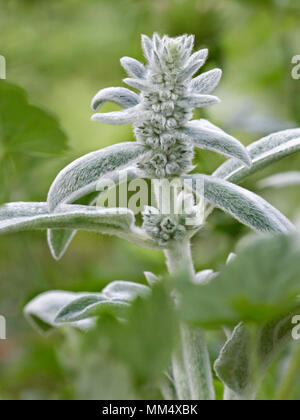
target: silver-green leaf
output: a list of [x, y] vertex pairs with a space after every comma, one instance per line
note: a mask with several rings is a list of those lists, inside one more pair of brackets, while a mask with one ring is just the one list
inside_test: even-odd
[[146, 69], [144, 65], [142, 63], [135, 59], [130, 57], [122, 57], [120, 61], [123, 68], [125, 69], [129, 76], [143, 79], [144, 78], [146, 73]]
[[[76, 233], [76, 231], [68, 229], [49, 229], [47, 232], [47, 239], [50, 250], [52, 255], [54, 259], [59, 260], [63, 256]], [[128, 182], [139, 177], [142, 178], [146, 176], [142, 171], [135, 167], [131, 167], [120, 171], [112, 173], [109, 177], [112, 182], [116, 186], [123, 182]], [[85, 199], [87, 205], [94, 205], [103, 192], [108, 190], [101, 191], [101, 181], [97, 187], [99, 193], [88, 199]]]
[[58, 229], [65, 228], [91, 230], [109, 234], [114, 234], [122, 236], [130, 230], [134, 222], [134, 215], [129, 209], [123, 208], [101, 208], [77, 205], [62, 205], [57, 213], [49, 213], [47, 203], [9, 203], [0, 207], [0, 234], [12, 233], [22, 231], [40, 229], [49, 229], [47, 228]]
[[213, 176], [201, 175], [196, 174], [187, 177], [184, 179], [191, 179], [193, 188], [196, 193], [201, 193], [204, 184], [204, 197], [209, 203], [225, 211], [244, 224], [259, 232], [266, 232], [281, 233], [290, 232], [294, 230], [294, 226], [285, 216], [263, 199], [255, 194], [243, 188]]
[[130, 108], [135, 106], [140, 103], [140, 98], [137, 94], [126, 88], [120, 87], [112, 87], [110, 88], [105, 88], [100, 90], [93, 98], [91, 103], [91, 107], [93, 111], [97, 111], [97, 109], [101, 107], [104, 103], [108, 102], [112, 102], [125, 108]]
[[96, 191], [101, 177], [108, 177], [115, 171], [123, 170], [125, 166], [132, 164], [147, 153], [148, 149], [141, 145], [133, 142], [127, 142], [114, 145], [98, 151], [90, 153], [74, 161], [60, 172], [54, 181], [49, 191], [48, 198], [49, 210], [54, 211], [59, 204], [66, 203], [70, 203], [92, 192]]
[[209, 94], [216, 88], [220, 81], [222, 74], [222, 70], [218, 69], [214, 69], [212, 70], [204, 73], [200, 75], [192, 80], [189, 86], [189, 89], [193, 92], [199, 94]]
[[182, 131], [195, 146], [204, 149], [212, 150], [228, 157], [234, 157], [243, 163], [243, 166], [251, 166], [251, 160], [245, 146], [242, 145], [238, 140], [212, 125], [205, 120], [196, 120], [188, 123], [182, 130]]
[[133, 282], [123, 281], [114, 281], [107, 286], [103, 289], [102, 294], [108, 298], [120, 300], [128, 302], [133, 301], [136, 297], [140, 296], [141, 297], [145, 297], [149, 296], [150, 292], [150, 288], [144, 285]]
[[108, 312], [118, 317], [122, 317], [126, 312], [129, 306], [129, 304], [123, 301], [115, 299], [109, 299], [100, 294], [87, 294], [75, 299], [71, 302], [64, 306], [58, 313], [54, 321], [59, 324], [73, 322], [88, 319], [98, 316], [104, 312]]
[[[55, 320], [58, 313], [63, 307], [78, 298], [85, 294], [63, 291], [51, 291], [40, 294], [36, 297], [25, 306], [24, 311], [25, 316], [29, 323], [42, 334], [46, 334], [58, 326], [57, 322]], [[89, 328], [93, 325], [93, 321], [90, 319], [85, 320], [71, 325], [83, 329]]]
[[227, 387], [224, 397], [228, 399], [253, 400], [255, 397], [262, 380], [269, 366], [274, 359], [291, 339], [291, 334], [293, 325], [291, 321], [293, 316], [291, 314], [287, 316], [267, 323], [256, 330], [251, 329], [246, 325], [242, 323], [235, 328], [232, 335], [223, 347], [219, 356], [215, 363], [215, 370], [218, 376]]
[[131, 124], [137, 120], [138, 116], [139, 105], [136, 105], [136, 106], [119, 111], [108, 112], [104, 113], [98, 113], [94, 114], [91, 118], [92, 121], [115, 125]]
[[236, 183], [240, 182], [247, 177], [264, 168], [270, 164], [290, 155], [300, 150], [300, 128], [296, 129], [291, 129], [272, 134], [258, 141], [251, 144], [247, 147], [247, 150], [250, 155], [252, 162], [252, 166], [248, 168], [244, 167], [240, 162], [235, 159], [231, 159], [223, 164], [215, 171], [213, 175], [226, 180]]

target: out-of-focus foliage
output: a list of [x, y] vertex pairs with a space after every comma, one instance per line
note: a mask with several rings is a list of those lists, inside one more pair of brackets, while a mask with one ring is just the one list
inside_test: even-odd
[[80, 398], [102, 398], [107, 399], [162, 398], [156, 388], [163, 379], [163, 371], [167, 369], [173, 347], [175, 343], [177, 328], [173, 306], [167, 292], [161, 284], [153, 288], [151, 297], [139, 298], [130, 307], [126, 323], [119, 322], [114, 318], [103, 313], [100, 317], [97, 327], [84, 335], [68, 330], [66, 344], [60, 352], [62, 363], [74, 374], [74, 390]]
[[[209, 117], [245, 144], [282, 128], [299, 126], [300, 118], [299, 100], [300, 80], [292, 80], [292, 56], [299, 54], [299, 27], [300, 5], [298, 0], [144, 0], [51, 0], [0, 0], [1, 11], [0, 20], [1, 33], [0, 54], [7, 58], [7, 81], [22, 87], [28, 92], [30, 103], [56, 115], [69, 140], [70, 150], [63, 158], [38, 160], [36, 165], [31, 165], [32, 156], [24, 158], [31, 163], [14, 167], [14, 181], [9, 181], [9, 198], [13, 201], [27, 200], [44, 201], [48, 188], [58, 171], [73, 159], [83, 154], [120, 141], [133, 140], [128, 126], [113, 127], [90, 122], [89, 100], [97, 89], [117, 85], [125, 75], [119, 64], [119, 58], [125, 55], [143, 59], [140, 47], [140, 32], [150, 35], [155, 31], [173, 36], [188, 32], [196, 35], [196, 48], [209, 47], [210, 55], [205, 71], [217, 66], [223, 69], [224, 75], [217, 93], [224, 102], [211, 108], [207, 114], [197, 111], [196, 116]], [[124, 395], [120, 389], [120, 398], [136, 396], [136, 387], [125, 362], [93, 345], [98, 338], [83, 341], [70, 347], [82, 366], [87, 363], [90, 370], [81, 370], [76, 393], [72, 386], [73, 376], [57, 353], [62, 337], [39, 338], [22, 317], [23, 305], [39, 293], [54, 289], [99, 292], [108, 282], [119, 279], [144, 283], [142, 271], [152, 271], [157, 274], [165, 273], [163, 255], [158, 251], [144, 250], [120, 240], [87, 233], [80, 233], [62, 260], [56, 263], [49, 254], [44, 233], [27, 233], [22, 235], [0, 238], [0, 313], [6, 316], [8, 340], [0, 342], [0, 398], [73, 398], [79, 395], [88, 398], [106, 397], [105, 391], [109, 388], [108, 378], [122, 378], [129, 384]], [[197, 269], [217, 268], [235, 248], [238, 240], [249, 231], [219, 211], [215, 211], [206, 228], [193, 240], [193, 254]], [[288, 216], [295, 219], [300, 209], [300, 197], [296, 186], [284, 191], [265, 190], [264, 197]], [[247, 187], [254, 190], [257, 180], [271, 174], [299, 168], [300, 156], [296, 155], [272, 166], [247, 181]], [[196, 157], [199, 172], [210, 173], [224, 160], [214, 153], [198, 151]], [[284, 368], [285, 359], [280, 359], [273, 367], [261, 390], [261, 396], [273, 395], [279, 374]], [[96, 395], [86, 388], [87, 378], [91, 378], [92, 371], [96, 381], [104, 380]], [[211, 353], [216, 356], [224, 337], [211, 334], [210, 339]], [[112, 385], [116, 390], [123, 380], [112, 380]], [[299, 397], [300, 388], [295, 389], [292, 394]], [[101, 370], [102, 376], [96, 374], [95, 365]], [[109, 111], [117, 108], [106, 105], [105, 109]]]
[[0, 84], [0, 131], [0, 189], [1, 193], [0, 198], [1, 201], [9, 201], [10, 197], [10, 190], [15, 186], [13, 182], [15, 173], [22, 172], [25, 174], [30, 172], [33, 164], [37, 164], [42, 158], [54, 156], [59, 156], [66, 148], [67, 138], [55, 118], [48, 113], [37, 107], [29, 104], [26, 93], [20, 88], [1, 79]]
[[194, 285], [178, 281], [178, 287], [183, 291], [182, 310], [183, 317], [189, 322], [198, 323], [207, 327], [221, 327], [225, 325], [234, 326], [241, 321], [259, 323], [265, 322], [295, 309], [297, 305], [297, 297], [300, 293], [299, 273], [300, 269], [299, 252], [299, 238], [277, 235], [270, 238], [255, 240], [238, 254], [234, 260], [221, 269], [220, 275], [211, 280], [208, 284], [200, 285]]

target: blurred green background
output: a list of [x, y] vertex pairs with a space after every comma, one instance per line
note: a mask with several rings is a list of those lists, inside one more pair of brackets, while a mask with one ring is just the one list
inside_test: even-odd
[[[50, 184], [58, 171], [73, 159], [93, 150], [118, 142], [134, 139], [130, 126], [108, 126], [90, 122], [90, 100], [98, 90], [105, 87], [122, 85], [125, 74], [119, 64], [119, 59], [124, 55], [143, 60], [140, 44], [140, 33], [151, 36], [153, 32], [174, 36], [186, 33], [195, 34], [196, 48], [207, 47], [211, 50], [205, 69], [221, 67], [225, 73], [216, 94], [222, 98], [222, 103], [195, 115], [209, 118], [246, 144], [274, 131], [300, 126], [300, 81], [291, 79], [292, 57], [300, 53], [299, 0], [59, 0], [0, 0], [0, 25], [1, 29], [0, 52], [7, 59], [7, 80], [20, 86], [28, 92], [30, 102], [47, 110], [56, 116], [69, 140], [69, 150], [60, 158], [42, 157], [14, 167], [10, 180], [8, 199], [12, 201], [32, 200], [44, 201]], [[140, 249], [121, 240], [89, 233], [78, 233], [62, 261], [57, 262], [52, 259], [45, 240], [45, 234], [36, 232], [0, 237], [0, 313], [6, 316], [8, 341], [0, 341], [0, 398], [25, 399], [57, 399], [78, 397], [73, 383], [58, 355], [60, 337], [42, 338], [25, 322], [22, 313], [23, 305], [37, 294], [52, 289], [83, 291], [99, 291], [106, 283], [117, 279], [144, 282], [143, 271], [151, 271], [158, 274], [166, 272], [162, 253]], [[200, 232], [193, 240], [193, 254], [197, 269], [217, 268], [236, 247], [241, 237], [249, 232], [223, 213], [215, 212], [204, 231]], [[300, 206], [300, 197], [296, 187], [282, 191], [262, 192], [263, 196], [290, 217], [296, 219]], [[299, 168], [300, 156], [295, 156], [277, 164], [247, 182], [246, 186], [254, 191], [258, 179], [275, 172]], [[210, 173], [222, 162], [222, 158], [210, 152], [197, 152], [196, 159], [199, 172]]]

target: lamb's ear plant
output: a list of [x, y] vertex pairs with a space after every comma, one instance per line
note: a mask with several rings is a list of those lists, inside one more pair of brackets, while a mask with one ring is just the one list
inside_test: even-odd
[[[139, 93], [123, 87], [106, 88], [99, 91], [92, 101], [93, 121], [109, 124], [132, 124], [136, 141], [117, 144], [91, 153], [76, 160], [60, 172], [50, 187], [47, 203], [10, 203], [0, 207], [0, 234], [35, 229], [48, 229], [48, 242], [52, 255], [57, 259], [62, 257], [77, 230], [90, 230], [105, 234], [114, 235], [143, 247], [164, 251], [171, 280], [166, 282], [181, 321], [179, 330], [180, 342], [173, 350], [168, 377], [171, 393], [164, 392], [165, 398], [215, 400], [212, 368], [205, 337], [205, 328], [224, 328], [228, 339], [215, 365], [216, 373], [225, 386], [224, 399], [253, 399], [267, 367], [277, 350], [288, 337], [289, 323], [282, 321], [282, 314], [293, 313], [300, 287], [295, 277], [299, 265], [295, 256], [294, 226], [283, 214], [259, 196], [236, 184], [270, 164], [300, 150], [300, 129], [292, 129], [272, 134], [246, 147], [235, 138], [207, 120], [192, 120], [194, 109], [214, 105], [221, 101], [211, 94], [218, 84], [222, 74], [219, 68], [195, 76], [207, 59], [208, 51], [204, 49], [193, 53], [194, 37], [185, 35], [175, 38], [154, 34], [153, 38], [142, 35], [142, 46], [146, 63], [127, 57], [121, 58], [121, 64], [128, 74], [124, 82]], [[103, 313], [109, 313], [118, 319], [127, 320], [131, 305], [138, 298], [147, 300], [164, 280], [151, 273], [145, 273], [149, 286], [122, 281], [113, 282], [99, 293], [71, 293], [63, 291], [46, 292], [36, 298], [25, 307], [25, 315], [42, 333], [67, 324], [80, 329], [92, 328]], [[210, 269], [199, 273], [195, 273], [190, 246], [191, 238], [203, 227], [214, 208], [219, 208], [256, 232], [275, 235], [274, 239], [260, 239], [260, 243], [228, 260], [228, 264], [219, 274]], [[137, 223], [133, 211], [127, 208], [110, 208], [95, 206], [107, 178], [118, 184], [125, 173], [129, 181], [140, 178], [157, 181], [153, 190], [155, 205], [144, 207], [142, 224]], [[211, 150], [229, 158], [211, 175], [196, 173], [193, 164], [194, 148]], [[247, 271], [261, 256], [256, 249], [264, 253], [271, 268], [272, 252], [279, 253], [276, 260], [280, 264], [280, 251], [284, 251], [285, 258], [275, 286], [265, 274], [263, 260], [256, 267], [259, 272]], [[167, 178], [183, 188], [174, 189], [174, 206], [169, 206], [169, 213], [165, 212], [165, 196], [161, 201], [159, 189]], [[98, 112], [102, 105], [110, 101], [122, 106], [123, 110], [104, 113]], [[284, 333], [278, 335], [278, 325], [283, 324]], [[183, 213], [178, 214], [177, 207], [184, 207]], [[290, 262], [294, 272], [286, 270]]]

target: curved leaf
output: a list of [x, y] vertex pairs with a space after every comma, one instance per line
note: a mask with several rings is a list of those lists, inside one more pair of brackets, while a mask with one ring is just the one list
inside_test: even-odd
[[60, 172], [49, 189], [48, 200], [49, 208], [52, 212], [59, 204], [73, 202], [77, 200], [81, 197], [97, 190], [98, 183], [101, 177], [109, 177], [113, 171], [122, 169], [126, 165], [132, 164], [140, 158], [145, 155], [148, 149], [141, 145], [134, 142], [127, 142], [114, 145], [98, 151], [90, 153], [74, 161]]
[[[84, 295], [83, 293], [75, 293], [63, 291], [51, 291], [40, 294], [27, 304], [24, 309], [24, 315], [31, 325], [41, 333], [47, 334], [54, 328], [59, 326], [55, 320], [58, 313], [63, 307], [75, 299]], [[94, 322], [90, 319], [85, 320], [71, 324], [79, 329], [86, 329], [92, 326]]]
[[252, 160], [252, 166], [248, 168], [243, 167], [236, 159], [232, 159], [226, 162], [215, 171], [213, 175], [232, 182], [237, 183], [243, 180], [243, 179], [264, 168], [270, 164], [290, 155], [300, 150], [300, 128], [296, 129], [291, 129], [272, 134], [258, 141], [253, 143], [246, 148]]
[[212, 176], [200, 175], [195, 175], [187, 176], [186, 179], [192, 179], [192, 184], [193, 190], [197, 193], [201, 193], [204, 184], [204, 198], [210, 203], [228, 213], [245, 225], [260, 232], [266, 232], [283, 233], [293, 231], [294, 227], [290, 221], [276, 209], [263, 199], [255, 194], [247, 190], [236, 185]]
[[236, 139], [217, 128], [213, 129], [214, 125], [208, 125], [209, 123], [203, 119], [198, 121], [193, 121], [189, 123], [181, 130], [189, 139], [193, 143], [195, 147], [211, 150], [222, 154], [226, 156], [233, 156], [241, 161], [247, 166], [251, 166], [251, 160], [245, 147]]
[[91, 107], [93, 111], [97, 111], [105, 102], [112, 102], [125, 108], [130, 108], [135, 106], [140, 103], [140, 96], [133, 92], [128, 89], [121, 87], [112, 87], [110, 88], [101, 89], [93, 98], [91, 103]]
[[138, 117], [138, 115], [139, 105], [136, 105], [136, 106], [119, 111], [116, 111], [104, 113], [97, 113], [92, 116], [91, 119], [93, 121], [109, 124], [115, 125], [130, 124], [134, 122], [135, 122]]

